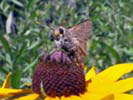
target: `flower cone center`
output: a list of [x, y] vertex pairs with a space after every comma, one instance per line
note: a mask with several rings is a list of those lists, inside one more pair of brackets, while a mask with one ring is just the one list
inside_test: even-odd
[[[57, 96], [59, 97], [63, 96], [78, 95], [84, 93], [85, 91], [86, 84], [85, 83], [85, 77], [83, 69], [81, 67], [72, 65], [69, 61], [69, 64], [66, 62], [61, 63], [60, 61], [56, 61], [55, 59], [52, 58], [52, 60], [50, 58], [50, 62], [46, 63], [47, 62], [43, 61], [39, 63], [35, 72], [33, 76], [33, 91], [39, 93], [41, 93], [41, 88], [43, 88], [43, 89], [48, 96], [53, 97]], [[63, 59], [65, 59], [64, 56]], [[53, 62], [52, 62], [53, 60], [55, 61]], [[42, 86], [42, 87], [39, 86], [43, 85]]]

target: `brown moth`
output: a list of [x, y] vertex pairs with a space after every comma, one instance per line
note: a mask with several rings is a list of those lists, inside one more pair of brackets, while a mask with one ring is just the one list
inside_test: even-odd
[[83, 66], [84, 60], [84, 59], [87, 55], [87, 42], [90, 36], [91, 31], [92, 27], [92, 24], [90, 20], [86, 20], [88, 21], [85, 21], [79, 24], [68, 28], [62, 27], [63, 26], [54, 29], [53, 31], [53, 35], [55, 42], [57, 46], [57, 48], [61, 48], [68, 53], [68, 54], [72, 60], [82, 66]]

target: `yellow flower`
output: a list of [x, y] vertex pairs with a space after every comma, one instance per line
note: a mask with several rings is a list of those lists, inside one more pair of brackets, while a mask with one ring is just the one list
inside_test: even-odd
[[[80, 96], [74, 95], [72, 95], [67, 97], [63, 96], [59, 97], [52, 97], [46, 96], [44, 100], [133, 100], [133, 94], [131, 94], [127, 93], [131, 90], [133, 90], [133, 77], [128, 78], [124, 79], [121, 79], [122, 76], [128, 73], [133, 71], [133, 64], [117, 64], [119, 65], [115, 65], [108, 68], [98, 74], [95, 73], [95, 69], [93, 66], [90, 70], [86, 75], [86, 79], [87, 87], [86, 87], [87, 89], [85, 93], [78, 95]], [[4, 82], [3, 86], [0, 89], [0, 98], [2, 98], [14, 96], [17, 94], [32, 92], [30, 90], [12, 89], [8, 88], [9, 86], [9, 80], [10, 74], [9, 74]], [[40, 96], [40, 95], [35, 93], [31, 93], [30, 95], [25, 96], [14, 99], [15, 100], [35, 100], [41, 97]]]
[[11, 73], [9, 73], [6, 78], [1, 88], [0, 89], [0, 99], [4, 98], [8, 98], [18, 94], [26, 93], [30, 93], [33, 91], [29, 90], [15, 89], [8, 88], [10, 87], [10, 79]]

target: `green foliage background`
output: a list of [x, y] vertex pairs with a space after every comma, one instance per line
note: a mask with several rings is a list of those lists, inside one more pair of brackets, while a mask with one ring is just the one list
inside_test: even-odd
[[90, 18], [93, 24], [93, 29], [90, 40], [88, 42], [88, 51], [89, 55], [86, 59], [86, 64], [88, 67], [95, 66], [99, 69], [102, 70], [111, 65], [119, 63], [132, 62], [133, 60], [133, 4], [133, 0], [2, 0], [0, 3], [0, 86], [8, 72], [12, 72], [12, 77], [11, 82], [13, 88], [18, 88], [23, 87], [24, 83], [30, 81], [39, 57], [41, 56], [40, 49], [42, 48], [47, 51], [51, 51], [54, 44], [48, 39], [48, 34], [50, 31], [52, 26], [60, 26], [58, 25], [71, 26], [80, 23], [82, 20]]

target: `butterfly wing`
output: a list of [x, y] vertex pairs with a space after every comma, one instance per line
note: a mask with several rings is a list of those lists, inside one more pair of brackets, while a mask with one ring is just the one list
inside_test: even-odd
[[84, 22], [77, 25], [73, 26], [69, 28], [68, 29], [69, 33], [70, 33], [74, 43], [76, 44], [79, 49], [79, 50], [82, 54], [84, 56], [88, 55], [87, 54], [87, 42], [90, 36], [91, 31], [92, 27], [92, 24], [90, 20], [88, 20]]

